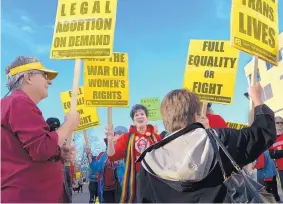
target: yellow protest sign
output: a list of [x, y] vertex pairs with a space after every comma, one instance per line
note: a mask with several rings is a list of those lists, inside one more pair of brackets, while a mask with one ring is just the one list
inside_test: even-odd
[[86, 106], [115, 107], [128, 107], [129, 103], [129, 93], [128, 70], [128, 53], [113, 53], [111, 58], [103, 59], [86, 59], [84, 62], [84, 86], [85, 94]]
[[78, 59], [98, 57], [110, 57], [112, 53], [113, 49], [114, 34], [116, 19], [117, 0], [58, 0], [57, 12], [52, 44], [50, 55], [50, 59]]
[[232, 4], [231, 21], [231, 40], [232, 46], [238, 49], [253, 55], [257, 56], [262, 59], [274, 65], [278, 66], [278, 11], [277, 0], [233, 0]]
[[229, 41], [218, 41], [196, 40], [191, 40], [190, 42], [187, 60], [183, 87], [197, 94], [202, 102], [209, 102], [223, 104], [231, 104], [233, 101], [234, 91], [236, 79], [236, 75], [238, 67], [238, 63], [239, 51], [236, 49], [230, 46]]
[[141, 100], [141, 104], [145, 106], [148, 110], [148, 118], [150, 121], [154, 121], [161, 120], [160, 107], [160, 99], [158, 98], [142, 98]]
[[245, 128], [249, 126], [247, 124], [243, 124], [231, 122], [226, 122], [226, 123], [229, 129], [230, 128], [231, 128], [239, 130], [243, 128]]
[[[80, 120], [81, 118], [80, 124], [76, 132], [87, 129], [92, 128], [99, 125], [100, 123], [97, 111], [95, 107], [85, 107], [84, 102], [84, 91], [83, 87], [80, 87], [78, 91], [77, 108], [77, 110], [80, 114]], [[64, 92], [61, 92], [60, 95], [61, 100], [63, 108], [65, 114], [69, 113], [71, 105], [71, 101], [72, 91], [68, 91]]]
[[76, 172], [76, 179], [80, 179], [81, 177], [81, 172]]

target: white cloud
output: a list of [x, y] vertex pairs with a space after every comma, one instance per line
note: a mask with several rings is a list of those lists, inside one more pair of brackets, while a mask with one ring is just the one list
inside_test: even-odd
[[30, 20], [30, 18], [26, 16], [22, 15], [24, 16], [21, 16], [21, 19], [26, 22], [29, 22]]
[[39, 25], [34, 21], [27, 15], [18, 16], [18, 19], [13, 14], [9, 13], [9, 14], [14, 16], [10, 16], [4, 15], [2, 18], [2, 27], [1, 32], [2, 36], [12, 42], [17, 42], [17, 45], [29, 50], [35, 54], [45, 54], [49, 53], [50, 49], [50, 45], [51, 39], [44, 37], [52, 32], [50, 26], [44, 25]]
[[33, 33], [33, 31], [31, 27], [26, 25], [24, 26], [22, 26], [22, 30], [25, 31], [30, 32], [28, 33]]

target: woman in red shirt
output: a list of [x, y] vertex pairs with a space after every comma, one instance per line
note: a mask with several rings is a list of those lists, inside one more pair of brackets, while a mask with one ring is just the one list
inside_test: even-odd
[[125, 158], [125, 163], [126, 167], [125, 169], [124, 180], [121, 198], [121, 203], [132, 203], [136, 201], [136, 184], [138, 180], [138, 174], [140, 170], [140, 162], [135, 163], [135, 161], [145, 149], [154, 144], [162, 140], [158, 134], [154, 133], [154, 127], [148, 124], [148, 111], [146, 107], [142, 105], [138, 104], [131, 109], [130, 115], [134, 124], [130, 127], [129, 132], [124, 134], [119, 137], [115, 146], [114, 147], [115, 140], [113, 130], [107, 128], [106, 132], [108, 139], [108, 147], [107, 151], [108, 157], [110, 161], [117, 161]]

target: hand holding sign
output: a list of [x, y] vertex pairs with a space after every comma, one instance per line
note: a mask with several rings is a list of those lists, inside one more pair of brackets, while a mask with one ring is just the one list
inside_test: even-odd
[[197, 121], [200, 123], [207, 129], [210, 128], [209, 123], [209, 121], [207, 117], [205, 116], [201, 116], [199, 120]]
[[263, 102], [261, 98], [262, 92], [262, 88], [260, 84], [260, 83], [257, 82], [255, 85], [251, 86], [248, 88], [248, 92], [249, 96], [254, 103], [255, 107], [256, 106], [263, 104]]
[[107, 137], [108, 141], [113, 142], [115, 141], [114, 131], [113, 130], [113, 126], [111, 127], [106, 126], [105, 130], [105, 134]]
[[69, 125], [68, 126], [72, 132], [77, 129], [80, 123], [80, 116], [78, 112], [73, 113], [71, 112], [69, 113], [65, 116], [65, 123]]

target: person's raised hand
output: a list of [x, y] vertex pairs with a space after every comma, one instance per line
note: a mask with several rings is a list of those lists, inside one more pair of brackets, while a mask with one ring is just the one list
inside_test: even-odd
[[261, 105], [263, 104], [262, 97], [262, 88], [259, 82], [256, 82], [255, 85], [251, 86], [249, 86], [248, 91], [249, 96], [250, 98], [253, 102], [255, 106]]
[[80, 114], [77, 112], [73, 113], [68, 113], [65, 117], [65, 123], [68, 124], [69, 127], [71, 131], [73, 131], [77, 129], [80, 123]]

